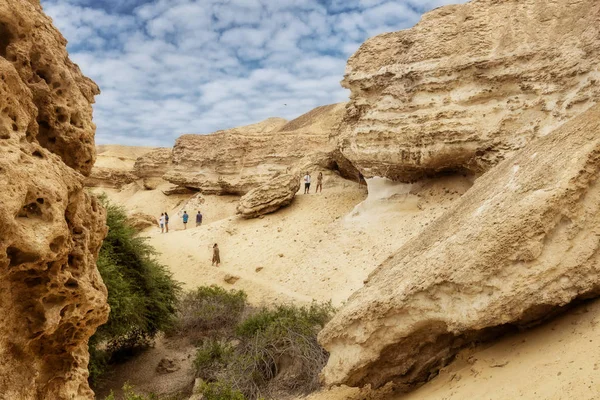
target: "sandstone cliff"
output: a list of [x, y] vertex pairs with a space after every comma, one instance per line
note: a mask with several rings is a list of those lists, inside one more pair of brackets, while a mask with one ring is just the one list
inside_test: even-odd
[[175, 184], [199, 190], [206, 194], [229, 194], [242, 195], [268, 182], [274, 177], [291, 172], [296, 167], [322, 164], [333, 169], [339, 168], [333, 156], [336, 144], [328, 139], [336, 131], [344, 111], [344, 103], [320, 107], [290, 122], [277, 118], [272, 118], [257, 124], [214, 133], [209, 135], [184, 135], [176, 141], [173, 151], [173, 168], [165, 175], [165, 179]]
[[91, 119], [93, 97], [99, 90], [68, 58], [64, 39], [43, 13], [38, 1], [0, 2], [0, 188], [0, 337], [0, 399], [93, 399], [93, 394], [87, 383], [87, 340], [108, 317], [107, 293], [95, 265], [95, 260], [106, 231], [104, 209], [83, 190], [83, 174], [89, 173], [95, 159], [94, 140], [94, 126]]
[[589, 108], [600, 96], [598, 61], [600, 57], [600, 3], [593, 0], [566, 3], [537, 0], [474, 0], [467, 4], [443, 7], [426, 14], [420, 23], [410, 30], [385, 34], [370, 39], [350, 58], [342, 84], [351, 90], [351, 98], [340, 131], [340, 146], [343, 154], [366, 176], [384, 176], [396, 180], [409, 181], [444, 170], [484, 172], [534, 139], [545, 135], [564, 122]]
[[166, 167], [170, 161], [170, 149], [157, 148], [113, 145], [99, 145], [97, 148], [97, 161], [85, 183], [89, 187], [121, 188], [126, 185], [141, 179], [155, 177], [160, 178], [166, 171]]
[[355, 293], [320, 335], [320, 341], [332, 355], [323, 373], [326, 384], [343, 383], [351, 385], [371, 384], [378, 386], [394, 379], [404, 391], [420, 384], [449, 361], [460, 348], [474, 341], [487, 338], [512, 326], [526, 326], [546, 318], [576, 299], [600, 294], [600, 256], [598, 236], [600, 232], [600, 185], [597, 180], [600, 173], [600, 105], [543, 138], [539, 139], [480, 178], [455, 206], [372, 273], [365, 287]]

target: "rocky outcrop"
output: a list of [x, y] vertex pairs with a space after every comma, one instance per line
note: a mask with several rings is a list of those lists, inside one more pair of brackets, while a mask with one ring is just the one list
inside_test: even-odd
[[277, 210], [290, 204], [300, 188], [300, 176], [293, 174], [283, 174], [252, 190], [241, 198], [237, 208], [237, 213], [244, 218], [254, 218], [277, 211]]
[[337, 128], [344, 111], [344, 103], [320, 107], [290, 122], [277, 118], [272, 118], [257, 124], [214, 133], [209, 135], [184, 135], [178, 139], [173, 150], [173, 168], [165, 175], [165, 179], [177, 185], [198, 190], [205, 194], [226, 194], [243, 195], [269, 181], [276, 176], [289, 173], [308, 156], [318, 153], [323, 155], [318, 162], [329, 165], [333, 168], [337, 165], [332, 155], [335, 150], [335, 142], [330, 141], [330, 136]]
[[90, 175], [86, 180], [85, 185], [88, 187], [99, 187], [120, 189], [124, 186], [136, 181], [139, 179], [134, 173], [126, 170], [121, 170], [114, 168], [110, 168], [94, 167]]
[[134, 174], [141, 178], [161, 178], [170, 168], [172, 161], [172, 149], [168, 148], [157, 148], [137, 158], [134, 165]]
[[93, 399], [93, 394], [87, 383], [88, 339], [108, 317], [107, 292], [96, 268], [96, 257], [106, 233], [104, 209], [83, 190], [83, 174], [89, 173], [94, 160], [94, 127], [91, 121], [91, 104], [99, 89], [69, 61], [65, 47], [66, 42], [43, 13], [37, 0], [0, 2], [0, 188], [0, 345], [0, 399]]
[[35, 140], [45, 148], [60, 156], [67, 165], [85, 175], [89, 174], [95, 160], [94, 136], [95, 126], [92, 122], [92, 103], [99, 90], [96, 84], [81, 74], [79, 67], [70, 61], [66, 49], [66, 41], [62, 35], [52, 27], [50, 19], [42, 14], [38, 0], [15, 2], [4, 2], [0, 6], [0, 57], [11, 64], [18, 74], [20, 79], [31, 92], [31, 97], [37, 110], [37, 115], [29, 126], [23, 126], [24, 121], [13, 121], [17, 127], [14, 131], [25, 129], [27, 141]]
[[99, 145], [97, 148], [97, 161], [92, 170], [90, 175], [86, 181], [86, 186], [91, 187], [97, 187], [121, 189], [124, 186], [139, 180], [143, 180], [144, 186], [153, 189], [158, 185], [161, 177], [166, 171], [166, 167], [170, 162], [170, 149], [131, 146], [109, 145]]
[[385, 34], [370, 39], [350, 58], [342, 85], [351, 90], [351, 98], [340, 131], [340, 147], [343, 155], [367, 177], [380, 176], [409, 182], [444, 170], [484, 172], [523, 147], [533, 139], [544, 136], [569, 119], [581, 113], [597, 102], [600, 95], [598, 63], [600, 56], [600, 2], [588, 0], [571, 3], [536, 0], [474, 0], [467, 4], [443, 7], [426, 14], [420, 23], [410, 30]]
[[571, 302], [600, 294], [600, 181], [600, 105], [595, 107], [548, 135], [533, 142], [513, 158], [505, 161], [478, 179], [473, 187], [446, 213], [392, 256], [371, 274], [365, 287], [355, 293], [320, 334], [319, 340], [332, 355], [321, 377], [327, 385], [342, 383], [354, 386], [370, 384], [378, 387], [393, 379], [401, 390], [407, 390], [424, 382], [450, 360], [459, 349], [474, 341], [486, 339], [513, 326], [528, 326], [549, 317]]
[[127, 216], [127, 221], [129, 225], [139, 232], [152, 227], [158, 227], [158, 222], [155, 216], [140, 212], [136, 212], [131, 214]]

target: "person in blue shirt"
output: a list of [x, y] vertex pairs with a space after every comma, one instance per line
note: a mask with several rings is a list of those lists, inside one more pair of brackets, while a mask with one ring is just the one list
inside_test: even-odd
[[198, 210], [196, 217], [196, 227], [197, 227], [201, 226], [203, 217], [200, 210]]
[[182, 217], [184, 226], [184, 230], [187, 229], [187, 224], [189, 217], [189, 216], [185, 210]]

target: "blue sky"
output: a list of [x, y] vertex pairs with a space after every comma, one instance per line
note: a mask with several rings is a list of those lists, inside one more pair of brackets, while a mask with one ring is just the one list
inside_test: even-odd
[[347, 60], [369, 36], [412, 27], [424, 12], [436, 7], [465, 0], [117, 0], [40, 0], [45, 10], [69, 42], [70, 57], [102, 88], [93, 111], [97, 127], [96, 143], [159, 146], [172, 146], [175, 139], [183, 133], [206, 133], [260, 121], [269, 117], [293, 118], [317, 106], [347, 100], [349, 93], [340, 86]]

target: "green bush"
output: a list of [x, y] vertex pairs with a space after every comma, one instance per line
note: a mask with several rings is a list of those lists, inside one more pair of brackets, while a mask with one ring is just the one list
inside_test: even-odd
[[193, 363], [197, 376], [201, 376], [204, 380], [212, 381], [218, 379], [218, 375], [227, 365], [231, 360], [233, 355], [234, 349], [232, 346], [215, 339], [212, 339], [205, 341], [201, 347], [197, 349], [196, 355]]
[[226, 335], [233, 330], [236, 325], [240, 320], [246, 307], [246, 303], [247, 295], [242, 291], [233, 290], [229, 291], [217, 286], [208, 286], [200, 287], [195, 291], [187, 293], [183, 298], [179, 307], [179, 317], [178, 328], [180, 332], [198, 336], [200, 338], [205, 336]]
[[282, 392], [308, 392], [318, 387], [318, 375], [328, 359], [328, 355], [317, 341], [317, 333], [331, 317], [334, 311], [330, 303], [322, 304], [313, 303], [309, 306], [280, 305], [273, 309], [263, 308], [254, 311], [246, 318], [238, 324], [235, 330], [239, 344], [234, 347], [216, 340], [208, 341], [198, 350], [195, 361], [197, 376], [207, 381], [215, 381], [239, 391], [248, 399], [256, 399], [262, 396]]
[[221, 382], [214, 382], [212, 383], [206, 383], [202, 385], [201, 391], [204, 400], [246, 400], [246, 397], [239, 391], [232, 388], [229, 384]]
[[172, 278], [170, 271], [156, 260], [154, 249], [142, 238], [136, 236], [136, 232], [127, 222], [127, 215], [123, 209], [108, 202], [105, 196], [100, 198], [107, 211], [107, 223], [109, 231], [100, 251], [97, 265], [108, 291], [108, 302], [111, 308], [108, 322], [100, 327], [89, 342], [90, 354], [90, 383], [96, 384], [106, 369], [107, 363], [116, 355], [147, 345], [158, 332], [169, 328], [174, 324], [176, 316], [176, 307], [181, 286]]

